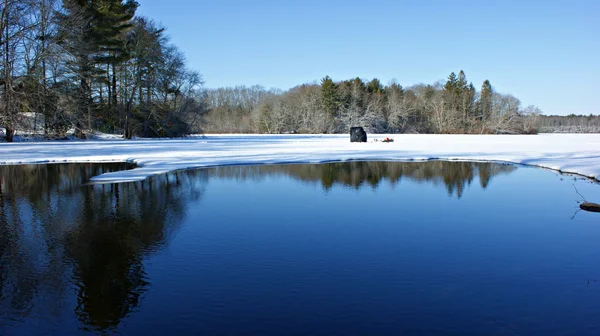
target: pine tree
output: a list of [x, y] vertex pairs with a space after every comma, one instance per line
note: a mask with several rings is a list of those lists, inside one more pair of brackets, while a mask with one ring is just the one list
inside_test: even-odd
[[456, 74], [453, 71], [448, 77], [448, 79], [444, 87], [444, 90], [448, 92], [455, 92], [457, 88], [457, 82], [458, 82]]
[[72, 58], [68, 64], [78, 84], [77, 96], [77, 110], [75, 117], [76, 135], [83, 136], [84, 119], [87, 119], [87, 128], [91, 128], [92, 112], [95, 106], [92, 97], [92, 87], [95, 82], [102, 82], [111, 71], [112, 77], [109, 82], [109, 104], [115, 110], [117, 101], [116, 66], [129, 58], [125, 46], [125, 32], [131, 28], [131, 23], [138, 3], [131, 0], [124, 2], [120, 0], [63, 0], [63, 11], [57, 15], [60, 35], [59, 43]]
[[463, 119], [463, 123], [465, 127], [469, 123], [468, 119], [472, 112], [474, 102], [474, 98], [475, 92], [473, 85], [467, 81], [466, 76], [462, 69], [459, 73], [456, 84], [456, 98], [458, 102], [458, 106]]
[[471, 117], [473, 116], [475, 108], [475, 98], [476, 90], [472, 82], [471, 82], [468, 87], [467, 92], [467, 99], [466, 97], [468, 104], [468, 112]]
[[126, 47], [126, 38], [125, 33], [133, 27], [133, 20], [135, 12], [138, 6], [137, 2], [129, 0], [124, 3], [120, 0], [102, 0], [97, 2], [97, 7], [95, 10], [97, 19], [96, 26], [94, 33], [96, 41], [99, 47], [99, 52], [95, 59], [98, 64], [106, 64], [110, 69], [109, 80], [110, 84], [109, 89], [109, 106], [114, 109], [117, 105], [117, 66], [130, 59], [131, 56]]
[[340, 97], [337, 84], [328, 76], [327, 76], [321, 80], [321, 104], [323, 109], [326, 113], [332, 117], [336, 116], [338, 112], [340, 105]]
[[94, 24], [94, 14], [89, 5], [88, 1], [82, 0], [63, 0], [63, 11], [57, 14], [59, 30], [59, 44], [67, 53], [70, 57], [66, 64], [73, 76], [74, 84], [76, 88], [72, 93], [76, 100], [76, 110], [73, 116], [76, 136], [83, 137], [83, 122], [86, 115], [88, 116], [88, 122], [91, 118], [92, 102], [92, 82], [93, 78], [99, 75], [93, 61], [93, 56], [98, 52], [98, 47], [94, 40], [93, 34]]
[[490, 84], [489, 80], [485, 80], [482, 86], [479, 103], [479, 111], [480, 117], [483, 121], [488, 120], [491, 115], [492, 107], [492, 97], [493, 93], [491, 84]]
[[453, 71], [448, 77], [448, 79], [444, 87], [444, 99], [447, 110], [453, 111], [457, 109], [458, 101], [458, 95], [459, 91], [458, 80], [456, 75]]
[[396, 95], [400, 97], [403, 97], [404, 95], [404, 89], [401, 84], [396, 83], [392, 83], [385, 91], [387, 96], [388, 94], [392, 95]]
[[460, 92], [462, 93], [467, 91], [468, 89], [468, 83], [466, 79], [466, 76], [463, 70], [460, 70], [456, 83], [456, 89]]
[[367, 85], [367, 89], [369, 93], [375, 94], [379, 94], [383, 93], [383, 86], [380, 81], [376, 78], [373, 78]]
[[352, 82], [355, 87], [361, 87], [359, 88], [364, 89], [365, 87], [365, 85], [363, 81], [358, 77], [356, 77]]

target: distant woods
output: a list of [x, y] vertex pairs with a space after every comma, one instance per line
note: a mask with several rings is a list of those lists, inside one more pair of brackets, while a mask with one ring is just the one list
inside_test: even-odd
[[600, 133], [600, 116], [588, 115], [579, 115], [571, 114], [566, 116], [558, 116], [552, 115], [548, 116], [542, 115], [539, 121], [539, 128], [540, 132], [549, 133]]
[[152, 137], [179, 136], [199, 131], [200, 118], [204, 110], [200, 89], [202, 82], [200, 74], [186, 68], [184, 55], [168, 40], [165, 29], [147, 18], [134, 16], [139, 3], [131, 0], [0, 0], [0, 106], [0, 124], [6, 140], [11, 141], [16, 130], [43, 134], [49, 137], [63, 136], [70, 130], [83, 139], [90, 130], [121, 134], [128, 138], [135, 135]]
[[214, 89], [207, 92], [207, 104], [210, 109], [205, 127], [207, 132], [276, 133], [346, 133], [353, 126], [362, 126], [372, 133], [450, 133], [505, 134], [537, 133], [541, 111], [535, 106], [523, 107], [518, 99], [512, 95], [497, 93], [487, 79], [478, 89], [468, 81], [464, 72], [449, 74], [448, 80], [429, 85], [424, 84], [405, 87], [395, 82], [384, 85], [376, 78], [368, 81], [358, 78], [336, 82], [330, 77], [323, 78], [319, 84], [304, 84], [286, 91], [275, 91], [256, 86]]

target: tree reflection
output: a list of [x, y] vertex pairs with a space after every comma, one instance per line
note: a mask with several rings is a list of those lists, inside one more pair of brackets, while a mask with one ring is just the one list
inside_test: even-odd
[[490, 163], [434, 161], [416, 162], [371, 162], [353, 161], [317, 165], [311, 164], [277, 165], [250, 166], [246, 167], [235, 166], [214, 168], [211, 175], [227, 178], [246, 179], [259, 179], [271, 174], [283, 174], [307, 182], [320, 182], [324, 190], [329, 190], [336, 184], [352, 187], [357, 189], [365, 185], [377, 188], [383, 180], [395, 184], [405, 178], [416, 181], [445, 185], [450, 196], [456, 194], [458, 198], [462, 197], [466, 187], [478, 176], [481, 187], [486, 188], [492, 178], [500, 174], [512, 172], [516, 169], [513, 165]]
[[68, 297], [76, 297], [75, 314], [86, 330], [112, 333], [120, 323], [138, 307], [152, 282], [145, 273], [144, 262], [150, 254], [163, 248], [183, 221], [189, 204], [201, 198], [209, 178], [260, 179], [275, 175], [288, 176], [302, 181], [321, 184], [326, 191], [337, 185], [359, 188], [366, 186], [377, 188], [384, 181], [394, 184], [406, 179], [444, 186], [450, 195], [462, 196], [467, 186], [478, 177], [480, 184], [484, 189], [495, 175], [512, 172], [515, 166], [483, 163], [430, 161], [426, 162], [351, 162], [316, 165], [305, 164], [221, 167], [212, 169], [180, 171], [153, 177], [143, 182], [108, 185], [84, 185], [91, 177], [105, 172], [131, 168], [126, 164], [72, 164], [16, 166], [0, 166], [0, 335], [4, 326], [17, 321], [26, 322], [27, 318], [39, 313], [59, 317], [71, 303]]
[[199, 200], [203, 193], [208, 176], [206, 171], [183, 171], [154, 177], [143, 182], [111, 185], [83, 185], [93, 176], [105, 172], [129, 168], [123, 164], [100, 165], [60, 164], [62, 165], [0, 166], [0, 314], [12, 320], [26, 317], [34, 310], [59, 313], [65, 302], [48, 302], [45, 297], [65, 298], [75, 284], [77, 300], [75, 312], [85, 329], [104, 332], [112, 330], [139, 305], [143, 293], [147, 290], [149, 283], [144, 270], [143, 259], [164, 246], [183, 220], [187, 203]]

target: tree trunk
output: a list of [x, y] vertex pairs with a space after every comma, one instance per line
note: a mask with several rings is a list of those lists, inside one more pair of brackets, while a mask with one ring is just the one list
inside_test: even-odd
[[103, 90], [103, 86], [101, 83], [98, 88], [99, 90], [99, 95], [100, 107], [104, 110], [105, 105], [104, 100]]
[[88, 128], [87, 126], [88, 131], [91, 131], [92, 129], [92, 103], [93, 99], [91, 95], [91, 89], [87, 98], [87, 103], [86, 105], [88, 117]]
[[113, 109], [116, 109], [117, 103], [117, 87], [116, 70], [116, 66], [113, 62], [112, 67], [112, 91]]
[[125, 117], [124, 134], [125, 135], [123, 135], [125, 139], [129, 139], [130, 138], [129, 133], [129, 121], [127, 115]]
[[124, 138], [126, 139], [130, 139], [132, 138], [132, 134], [130, 122], [130, 115], [129, 108], [127, 108], [127, 111], [125, 117], [125, 123]]
[[132, 134], [130, 120], [132, 118], [131, 114], [131, 110], [130, 105], [132, 104], [127, 103], [125, 106], [125, 118], [124, 137], [126, 139], [130, 139], [132, 138]]
[[78, 121], [76, 121], [75, 126], [74, 136], [77, 138], [82, 139], [86, 138], [85, 137], [85, 135], [82, 129], [82, 126], [80, 122]]
[[86, 78], [82, 78], [80, 84], [80, 90], [78, 100], [77, 113], [76, 115], [74, 136], [81, 139], [85, 139], [85, 134], [83, 131], [83, 125], [86, 115], [88, 118], [88, 123], [91, 119], [91, 108], [90, 104], [89, 97], [91, 97], [91, 91], [88, 87], [88, 83]]
[[110, 74], [110, 64], [107, 64], [106, 74], [107, 78], [106, 84], [107, 98], [107, 102], [109, 110], [111, 109], [113, 100], [112, 99], [112, 92], [110, 80], [111, 79]]
[[12, 142], [14, 141], [14, 137], [15, 131], [13, 128], [7, 126], [6, 128], [5, 141], [8, 142]]

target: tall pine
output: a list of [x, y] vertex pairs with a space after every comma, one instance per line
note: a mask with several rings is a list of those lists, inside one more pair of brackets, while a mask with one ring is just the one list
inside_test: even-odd
[[117, 67], [132, 57], [126, 47], [126, 32], [132, 29], [135, 11], [138, 6], [137, 2], [130, 0], [124, 2], [120, 0], [102, 0], [97, 2], [96, 10], [97, 24], [95, 31], [99, 52], [95, 59], [98, 64], [106, 64], [108, 81], [110, 84], [108, 89], [109, 95], [109, 108], [115, 109], [118, 101], [117, 86]]
[[458, 104], [459, 109], [463, 119], [463, 124], [468, 125], [468, 120], [471, 115], [474, 102], [475, 92], [473, 85], [467, 81], [466, 76], [462, 69], [459, 73], [456, 85], [456, 96]]
[[[77, 88], [75, 96], [77, 108], [74, 117], [76, 135], [84, 136], [83, 129], [92, 127], [92, 115], [95, 106], [92, 95], [92, 87], [95, 82], [109, 82], [109, 104], [114, 113], [117, 102], [117, 89], [116, 66], [129, 58], [125, 47], [126, 31], [131, 28], [131, 22], [138, 4], [132, 0], [123, 1], [119, 0], [63, 0], [63, 11], [57, 14], [60, 37], [60, 44], [71, 57], [67, 64], [73, 75]], [[111, 73], [110, 80], [105, 80]]]
[[457, 108], [457, 96], [459, 91], [458, 80], [456, 75], [453, 71], [448, 77], [447, 81], [444, 87], [444, 99], [445, 105], [447, 110], [451, 111], [455, 111]]
[[63, 10], [57, 14], [59, 33], [59, 43], [63, 50], [70, 56], [66, 64], [71, 74], [72, 84], [74, 88], [72, 92], [75, 99], [75, 110], [73, 116], [73, 123], [75, 127], [75, 135], [79, 137], [84, 137], [84, 120], [87, 115], [88, 123], [88, 127], [91, 122], [92, 106], [92, 80], [100, 75], [94, 63], [94, 57], [97, 53], [99, 49], [95, 39], [94, 28], [95, 30], [95, 15], [89, 2], [85, 0], [63, 0]]
[[492, 111], [492, 96], [493, 94], [492, 87], [489, 80], [485, 80], [482, 86], [480, 95], [479, 104], [479, 108], [478, 108], [481, 120], [484, 122], [490, 118]]
[[323, 109], [329, 116], [334, 117], [337, 115], [339, 108], [341, 103], [337, 85], [329, 76], [327, 76], [321, 80], [321, 105]]

